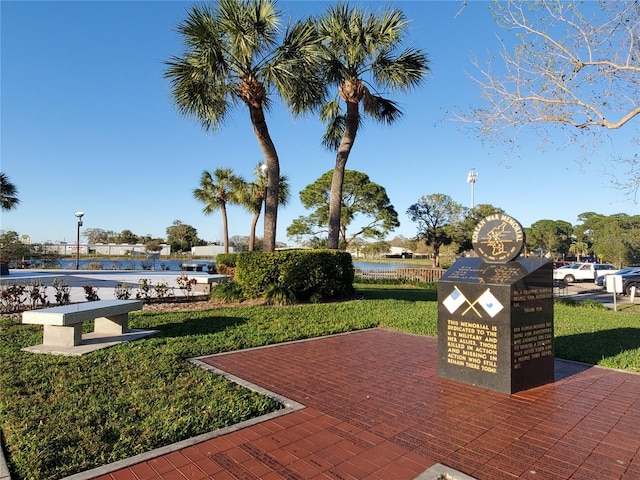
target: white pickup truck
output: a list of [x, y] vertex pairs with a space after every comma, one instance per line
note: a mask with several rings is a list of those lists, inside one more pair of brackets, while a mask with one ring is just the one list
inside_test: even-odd
[[553, 280], [562, 280], [569, 284], [578, 281], [583, 281], [587, 280], [593, 282], [599, 275], [614, 273], [618, 270], [614, 265], [610, 264], [582, 263], [572, 263], [570, 265], [553, 270]]

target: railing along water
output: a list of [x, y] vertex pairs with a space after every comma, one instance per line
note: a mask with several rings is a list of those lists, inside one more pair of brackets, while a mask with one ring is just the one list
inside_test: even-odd
[[436, 282], [441, 278], [445, 271], [444, 269], [432, 268], [418, 268], [377, 269], [365, 269], [355, 268], [355, 276], [357, 277], [377, 279], [402, 279], [426, 282]]

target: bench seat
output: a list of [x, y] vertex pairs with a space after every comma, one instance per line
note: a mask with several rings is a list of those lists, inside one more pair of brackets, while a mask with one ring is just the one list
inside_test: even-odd
[[22, 323], [43, 325], [43, 345], [50, 346], [72, 347], [82, 344], [82, 322], [94, 320], [94, 333], [105, 336], [122, 335], [128, 332], [128, 312], [142, 309], [142, 302], [137, 300], [102, 300], [54, 307], [23, 312], [22, 317]]
[[228, 282], [232, 277], [228, 275], [216, 274], [210, 274], [206, 276], [189, 276], [189, 279], [195, 279], [196, 283], [195, 288], [195, 292], [207, 294], [210, 293], [212, 285], [220, 283]]

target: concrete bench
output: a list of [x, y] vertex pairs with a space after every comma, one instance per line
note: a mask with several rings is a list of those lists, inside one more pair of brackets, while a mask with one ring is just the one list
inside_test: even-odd
[[220, 283], [228, 282], [232, 277], [228, 275], [216, 274], [211, 274], [204, 276], [189, 276], [190, 279], [196, 279], [195, 290], [197, 292], [206, 294], [210, 293], [212, 285]]
[[36, 324], [44, 326], [43, 341], [43, 346], [72, 347], [80, 345], [82, 341], [82, 322], [94, 320], [94, 335], [107, 337], [122, 335], [128, 333], [128, 316], [129, 312], [142, 309], [142, 302], [137, 300], [102, 300], [22, 312], [22, 324]]

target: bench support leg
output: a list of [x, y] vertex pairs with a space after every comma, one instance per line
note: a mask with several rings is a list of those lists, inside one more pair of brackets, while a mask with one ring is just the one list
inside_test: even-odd
[[43, 345], [60, 346], [68, 347], [80, 345], [82, 338], [82, 323], [66, 326], [44, 325], [43, 334]]
[[94, 324], [94, 332], [107, 335], [121, 335], [128, 332], [128, 313], [118, 315], [114, 315], [109, 317], [104, 317], [96, 318]]

